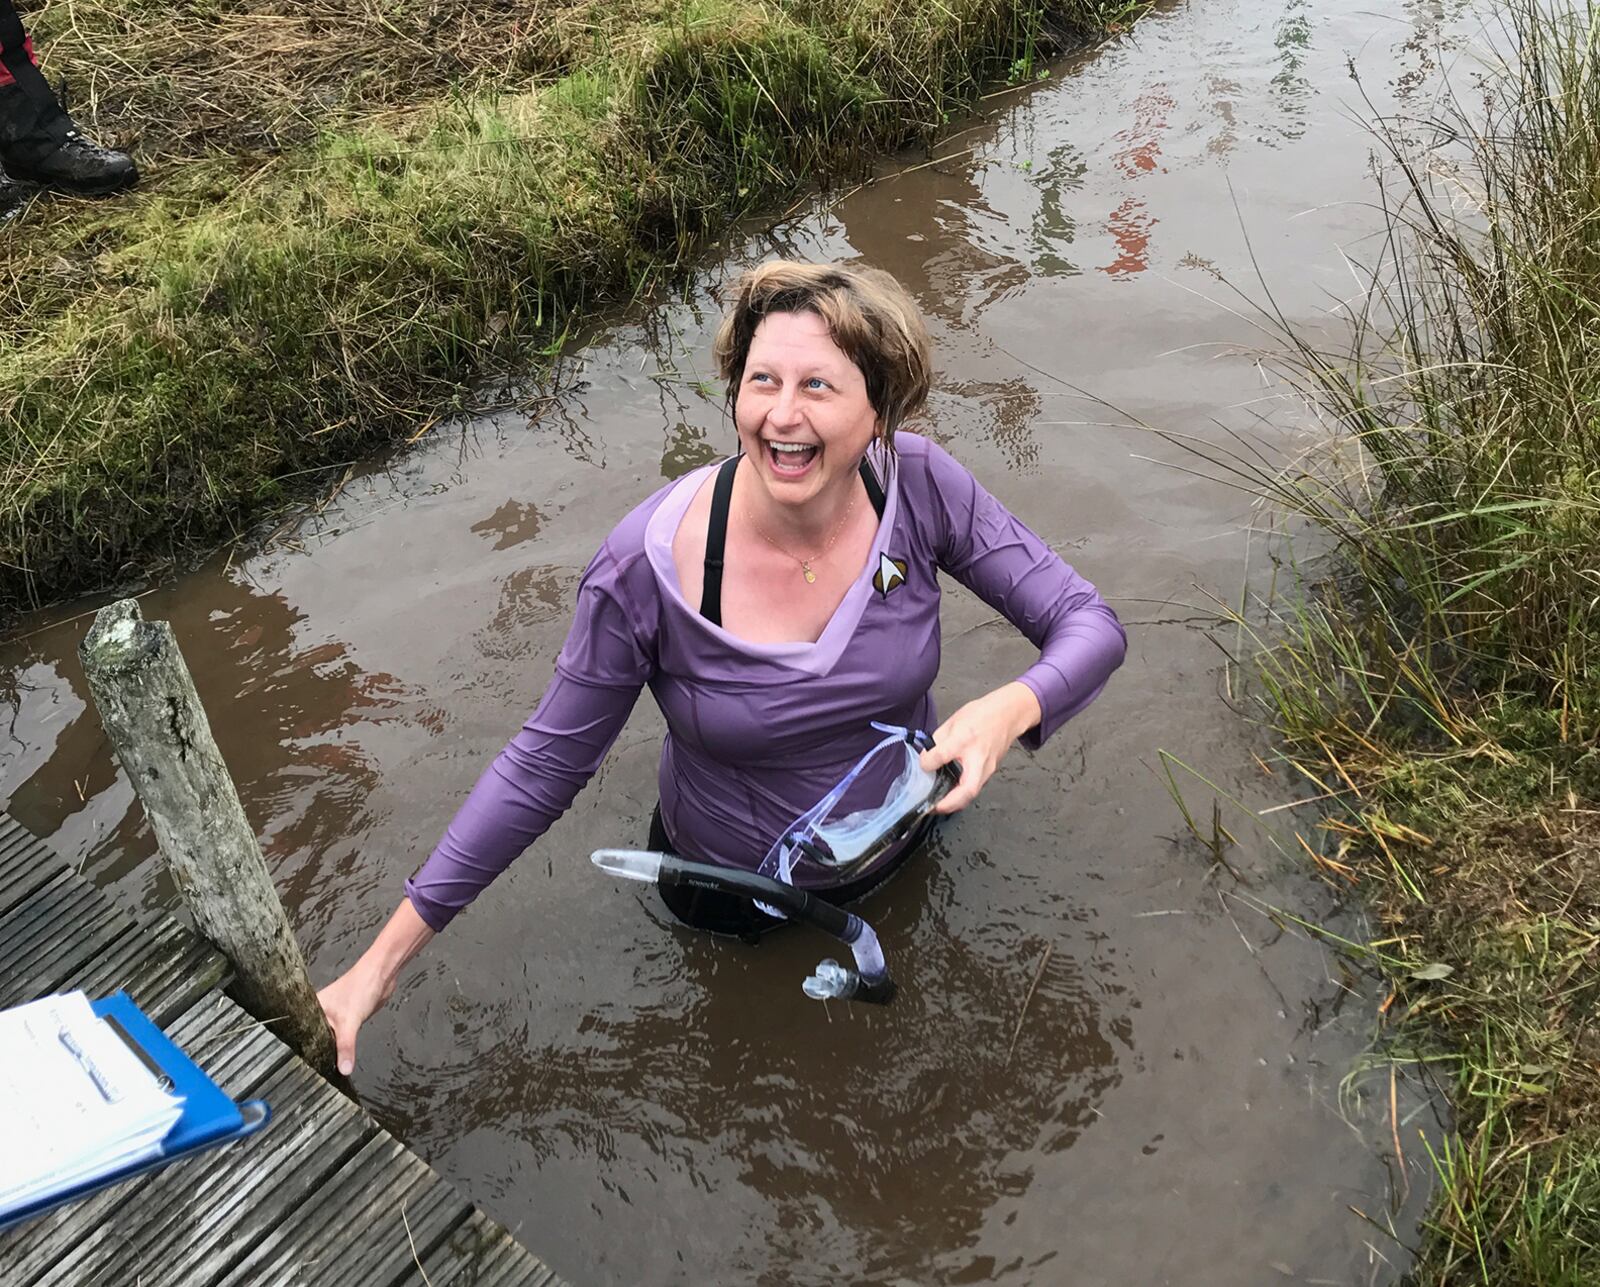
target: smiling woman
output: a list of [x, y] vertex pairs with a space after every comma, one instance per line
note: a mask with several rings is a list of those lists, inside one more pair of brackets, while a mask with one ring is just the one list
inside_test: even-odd
[[[320, 994], [348, 1072], [359, 1027], [389, 996], [402, 966], [553, 823], [600, 765], [646, 684], [668, 721], [649, 849], [752, 872], [795, 818], [826, 798], [842, 817], [879, 806], [894, 790], [905, 765], [867, 754], [890, 728], [921, 748], [936, 720], [931, 691], [939, 666], [940, 571], [972, 589], [1040, 648], [1039, 660], [1018, 678], [970, 701], [935, 729], [919, 769], [959, 779], [932, 811], [948, 814], [972, 802], [1017, 739], [1033, 748], [1094, 699], [1125, 655], [1125, 634], [1101, 596], [937, 445], [899, 428], [926, 400], [931, 368], [929, 336], [908, 295], [888, 274], [845, 266], [772, 263], [745, 275], [715, 346], [742, 452], [668, 484], [622, 519], [591, 563], [579, 591], [576, 618], [540, 707], [484, 774], [432, 855], [406, 885], [407, 897], [360, 961]], [[829, 902], [847, 902], [874, 888], [920, 847], [932, 818], [842, 877], [839, 868], [801, 855], [784, 878]], [[690, 885], [661, 886], [662, 900], [692, 927], [747, 936], [781, 924], [748, 898]], [[837, 801], [828, 794], [853, 763], [860, 768]]]

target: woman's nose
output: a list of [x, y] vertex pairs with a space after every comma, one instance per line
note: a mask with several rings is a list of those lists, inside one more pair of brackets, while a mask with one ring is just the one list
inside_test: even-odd
[[789, 426], [799, 423], [799, 406], [797, 397], [792, 388], [786, 386], [780, 390], [769, 412], [769, 420], [776, 426]]

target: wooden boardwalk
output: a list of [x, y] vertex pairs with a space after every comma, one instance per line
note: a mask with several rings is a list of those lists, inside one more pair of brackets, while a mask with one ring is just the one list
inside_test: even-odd
[[123, 988], [234, 1098], [264, 1097], [274, 1110], [271, 1123], [255, 1137], [178, 1162], [0, 1235], [0, 1283], [7, 1287], [267, 1287], [324, 1284], [342, 1287], [503, 1287], [557, 1283], [553, 1273], [357, 1107], [310, 1070], [271, 1033], [222, 994], [229, 965], [215, 948], [164, 914], [138, 922], [13, 820], [0, 813], [0, 1008], [79, 987], [95, 998]]

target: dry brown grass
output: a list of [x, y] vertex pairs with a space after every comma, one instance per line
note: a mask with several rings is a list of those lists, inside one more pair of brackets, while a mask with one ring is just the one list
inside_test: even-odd
[[67, 78], [73, 109], [104, 138], [168, 165], [196, 156], [224, 153], [237, 157], [276, 153], [328, 130], [435, 101], [445, 94], [526, 88], [565, 74], [604, 43], [657, 22], [666, 6], [660, 0], [628, 5], [625, 14], [599, 0], [405, 0], [383, 5], [370, 0], [317, 0], [304, 4], [272, 0], [181, 0], [176, 4], [106, 3], [102, 0], [52, 0], [28, 13], [50, 79]]

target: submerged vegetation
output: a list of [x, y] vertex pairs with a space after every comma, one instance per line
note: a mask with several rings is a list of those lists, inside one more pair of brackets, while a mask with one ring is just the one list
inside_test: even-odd
[[1115, 28], [1139, 6], [1126, 0], [669, 0], [619, 8], [590, 0], [474, 5], [406, 0], [378, 9], [335, 2], [284, 11], [271, 0], [188, 0], [152, 7], [135, 0], [48, 5], [33, 18], [50, 75], [68, 74], [75, 111], [109, 142], [140, 144], [146, 187], [114, 205], [40, 200], [0, 229], [8, 286], [0, 296], [0, 616], [224, 538], [282, 502], [285, 484], [422, 429], [484, 374], [530, 367], [586, 309], [629, 298], [742, 213], [807, 183], [859, 169], [877, 152], [933, 138], [987, 86], [1033, 78], [1041, 57]]
[[1457, 94], [1430, 119], [1381, 121], [1388, 239], [1353, 315], [1351, 342], [1334, 349], [1273, 315], [1290, 344], [1286, 372], [1331, 433], [1328, 451], [1277, 471], [1244, 454], [1214, 462], [1321, 538], [1315, 563], [1283, 563], [1266, 615], [1240, 618], [1260, 676], [1257, 694], [1287, 758], [1324, 802], [1318, 872], [1367, 899], [1383, 925], [1370, 950], [1393, 984], [1382, 1013], [1393, 1058], [1425, 1064], [1452, 1094], [1456, 1129], [1442, 1147], [1394, 1139], [1414, 1157], [1431, 1156], [1440, 1187], [1410, 1282], [1555, 1287], [1600, 1283], [1600, 687], [1592, 667], [1600, 655], [1600, 19], [1584, 4], [1513, 0], [1499, 44], [1506, 64], [1480, 78], [1462, 61]]

